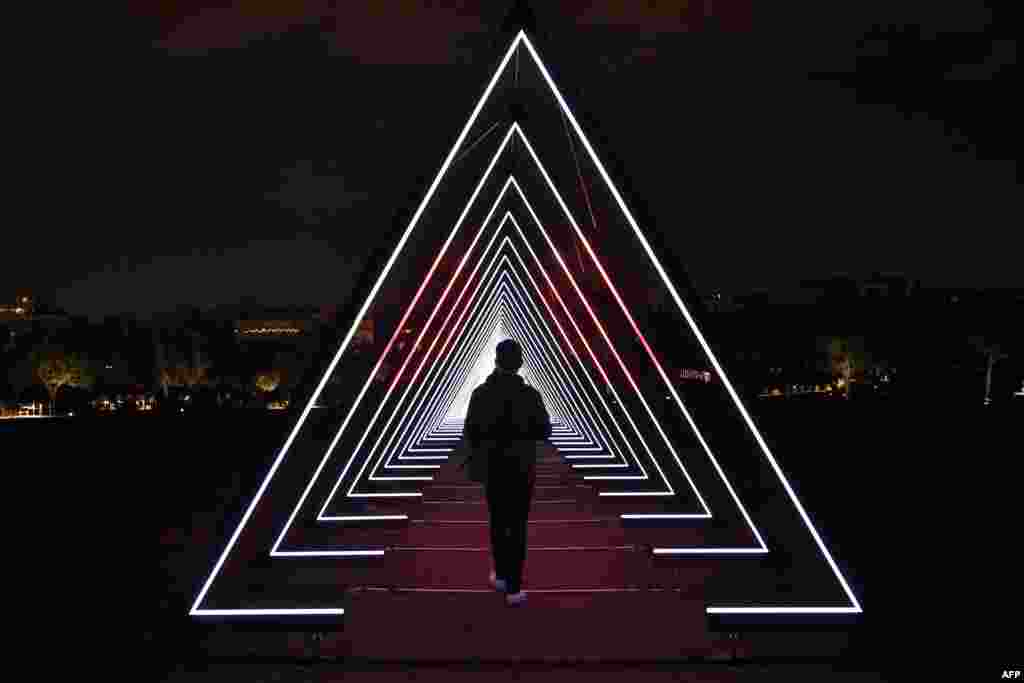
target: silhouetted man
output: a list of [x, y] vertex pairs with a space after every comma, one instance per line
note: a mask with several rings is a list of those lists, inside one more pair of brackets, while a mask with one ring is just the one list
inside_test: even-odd
[[496, 369], [471, 395], [464, 430], [465, 436], [476, 457], [487, 457], [488, 471], [485, 487], [490, 517], [491, 544], [494, 567], [489, 577], [492, 588], [505, 593], [506, 604], [512, 606], [522, 604], [527, 596], [521, 585], [523, 565], [526, 553], [528, 515], [535, 482], [537, 441], [547, 439], [551, 433], [551, 424], [539, 392], [525, 383], [517, 373], [523, 362], [522, 349], [514, 340], [508, 339], [498, 343], [496, 350]]

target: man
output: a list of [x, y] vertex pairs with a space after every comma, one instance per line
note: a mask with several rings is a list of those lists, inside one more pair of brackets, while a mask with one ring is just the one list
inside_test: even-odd
[[525, 383], [517, 373], [523, 363], [522, 350], [515, 340], [507, 339], [496, 346], [496, 369], [471, 395], [463, 432], [476, 457], [488, 457], [488, 472], [485, 487], [490, 517], [491, 544], [494, 568], [488, 578], [493, 588], [504, 593], [506, 605], [515, 606], [525, 603], [526, 594], [521, 585], [523, 565], [526, 553], [528, 514], [535, 484], [537, 441], [548, 439], [551, 433], [551, 424], [539, 392]]

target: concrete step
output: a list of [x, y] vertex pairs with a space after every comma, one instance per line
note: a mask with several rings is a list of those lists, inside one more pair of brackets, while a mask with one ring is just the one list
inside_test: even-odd
[[[667, 661], [710, 656], [718, 644], [718, 638], [707, 631], [703, 602], [697, 597], [686, 598], [669, 591], [583, 592], [531, 593], [524, 607], [506, 608], [502, 597], [492, 592], [398, 592], [367, 590], [344, 595], [344, 631], [327, 634], [318, 644], [319, 656], [362, 658], [377, 661], [542, 661], [591, 660], [634, 661]], [[285, 656], [299, 654], [307, 646], [303, 638], [270, 633], [260, 638], [260, 654]], [[208, 652], [222, 654], [254, 644], [253, 633], [244, 642], [229, 631], [214, 633], [204, 644]]]
[[[529, 547], [562, 546], [577, 546], [598, 547], [627, 545], [631, 543], [624, 529], [617, 525], [596, 523], [592, 524], [528, 524], [527, 541]], [[490, 526], [485, 524], [422, 524], [414, 523], [402, 534], [400, 544], [413, 547], [435, 547], [454, 546], [472, 548], [490, 548]]]
[[[631, 548], [578, 550], [569, 545], [560, 550], [551, 545], [528, 549], [524, 570], [524, 586], [535, 589], [617, 587], [644, 584], [647, 572], [651, 564], [649, 556]], [[438, 550], [394, 551], [388, 553], [389, 567], [395, 574], [394, 586], [424, 588], [465, 588], [486, 587], [486, 577], [492, 566], [492, 560], [489, 549], [484, 551], [452, 550]]]
[[[485, 522], [490, 518], [485, 501], [464, 501], [430, 502], [423, 501], [419, 509], [422, 518], [436, 520], [455, 520], [462, 521], [473, 520]], [[569, 520], [590, 519], [597, 516], [591, 508], [573, 499], [539, 500], [535, 499], [531, 505], [529, 517], [533, 519], [550, 519]]]
[[[466, 500], [484, 500], [484, 490], [482, 486], [453, 484], [448, 486], [431, 486], [424, 490], [423, 501]], [[596, 497], [596, 493], [592, 487], [582, 484], [560, 483], [551, 484], [546, 482], [536, 484], [534, 490], [535, 498], [562, 498], [591, 499]]]
[[[697, 600], [671, 599], [668, 593], [584, 593], [550, 594], [534, 593], [523, 608], [508, 609], [499, 595], [484, 593], [469, 594], [419, 593], [396, 595], [370, 592], [353, 594], [348, 602], [350, 613], [346, 623], [345, 651], [352, 656], [395, 657], [394, 628], [401, 623], [409, 638], [403, 639], [402, 656], [422, 660], [504, 659], [512, 655], [526, 660], [570, 656], [612, 659], [671, 659], [708, 652], [713, 643], [704, 623], [703, 604]], [[624, 637], [622, 627], [629, 623], [630, 637]]]
[[[727, 536], [709, 529], [704, 522], [689, 521], [673, 525], [664, 524], [648, 527], [637, 525], [623, 526], [617, 517], [576, 516], [566, 519], [536, 517], [528, 521], [528, 543], [532, 546], [589, 546], [594, 547], [628, 545], [656, 547], [705, 547], [716, 544], [749, 545], [749, 540], [739, 533]], [[289, 537], [288, 541], [301, 542], [304, 548], [379, 548], [400, 546], [417, 547], [489, 547], [489, 521], [485, 518], [474, 520], [465, 518], [444, 520], [424, 518], [413, 518], [401, 525], [381, 524], [322, 523], [300, 536]]]

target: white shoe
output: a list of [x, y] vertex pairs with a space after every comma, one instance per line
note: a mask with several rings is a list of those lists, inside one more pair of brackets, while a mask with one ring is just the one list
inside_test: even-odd
[[506, 594], [505, 599], [506, 606], [518, 606], [525, 604], [527, 596], [526, 591], [521, 590], [514, 594]]
[[489, 583], [493, 589], [499, 592], [505, 593], [507, 590], [507, 582], [503, 579], [498, 579], [495, 572], [491, 571], [488, 579]]

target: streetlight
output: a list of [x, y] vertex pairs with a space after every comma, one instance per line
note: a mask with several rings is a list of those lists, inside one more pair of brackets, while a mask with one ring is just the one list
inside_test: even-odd
[[986, 350], [987, 362], [985, 394], [984, 405], [991, 405], [991, 387], [992, 373], [995, 363], [1008, 357], [1008, 354], [1002, 352], [998, 344], [989, 346]]

